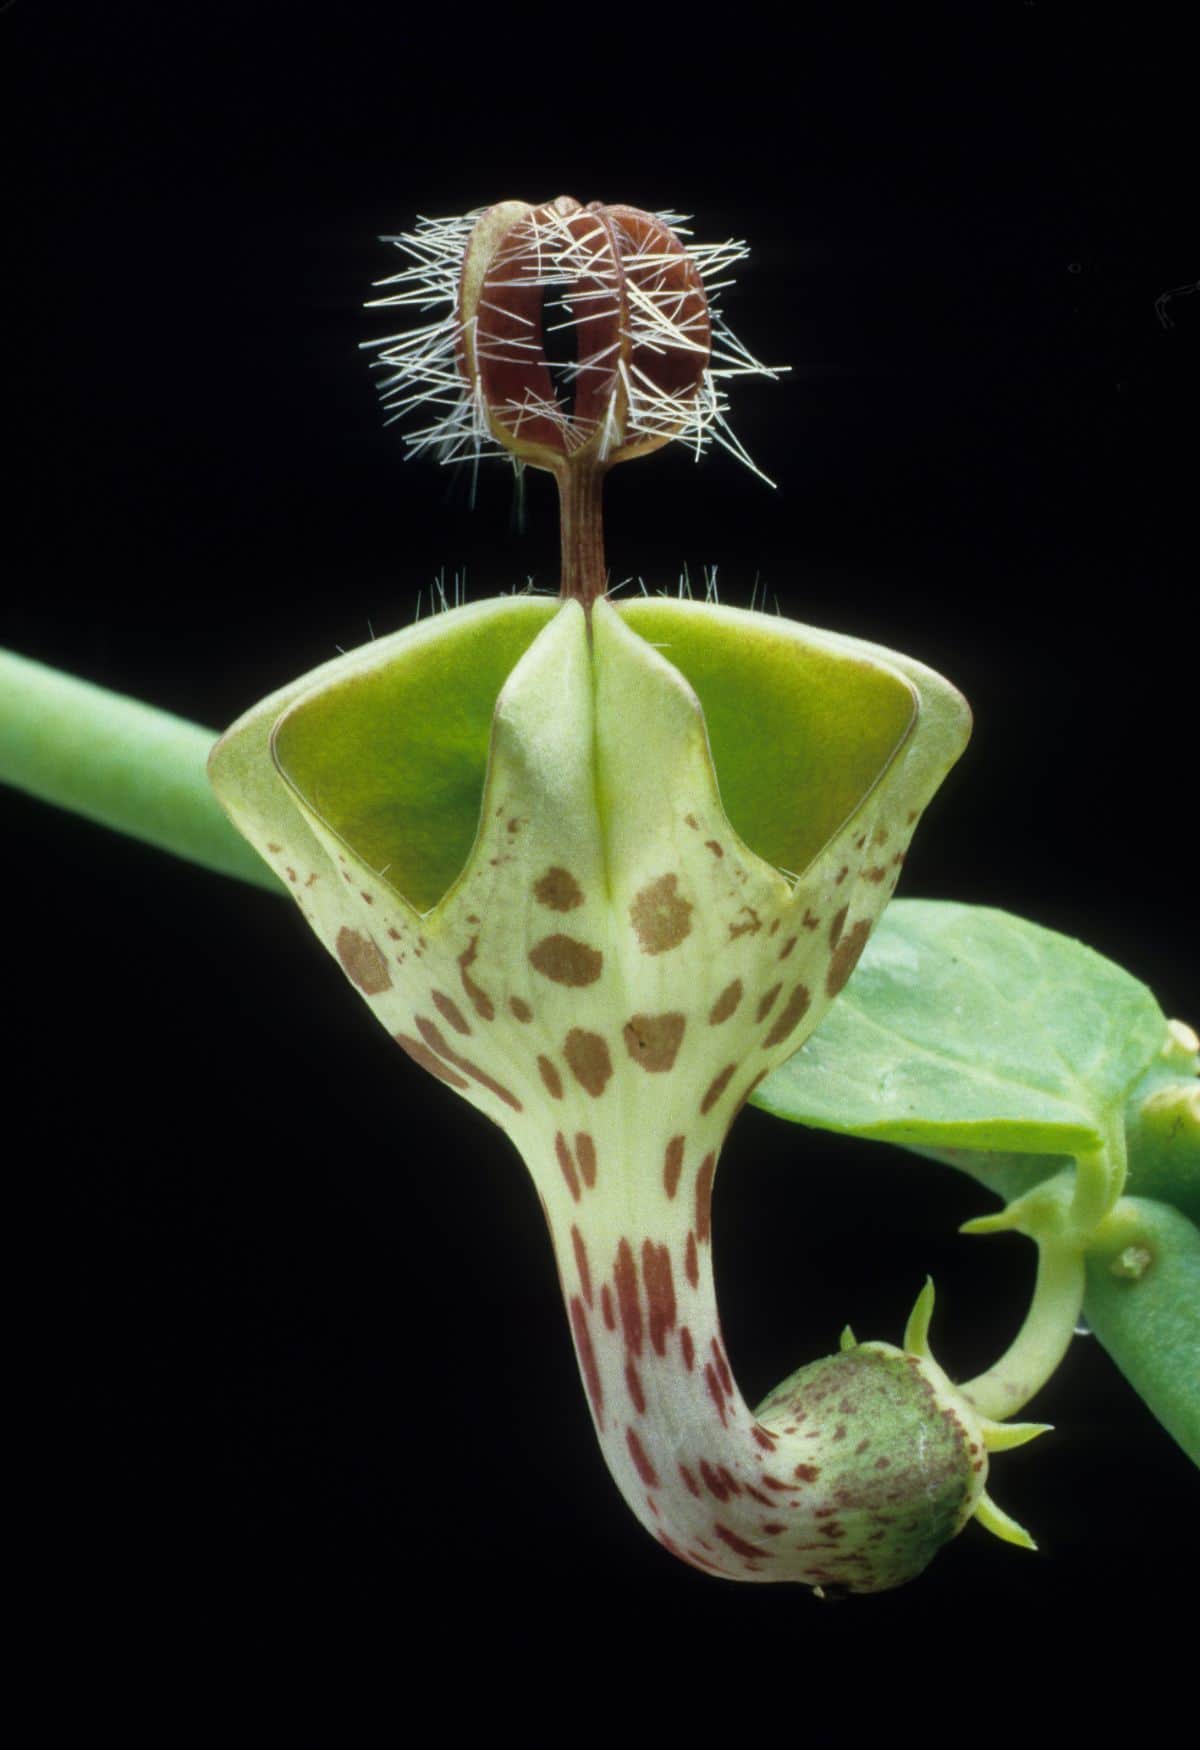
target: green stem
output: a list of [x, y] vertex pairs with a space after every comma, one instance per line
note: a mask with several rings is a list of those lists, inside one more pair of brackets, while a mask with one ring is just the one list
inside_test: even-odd
[[1023, 1326], [1009, 1349], [991, 1368], [959, 1388], [981, 1413], [997, 1420], [1004, 1420], [1021, 1410], [1056, 1371], [1066, 1353], [1079, 1320], [1085, 1291], [1085, 1262], [1081, 1246], [1056, 1238], [1038, 1242], [1038, 1269], [1033, 1297]]
[[215, 732], [0, 649], [0, 780], [45, 800], [216, 871], [280, 893], [282, 885], [227, 820], [207, 783], [206, 760], [216, 737]]

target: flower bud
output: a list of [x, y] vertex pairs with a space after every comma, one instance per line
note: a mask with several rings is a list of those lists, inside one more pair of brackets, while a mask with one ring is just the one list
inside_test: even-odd
[[865, 1343], [802, 1368], [772, 1392], [756, 1411], [760, 1425], [773, 1433], [803, 1440], [814, 1563], [810, 1576], [816, 1583], [861, 1593], [887, 1590], [916, 1577], [970, 1519], [984, 1497], [988, 1468], [984, 1428], [971, 1407], [932, 1360], [880, 1343]]

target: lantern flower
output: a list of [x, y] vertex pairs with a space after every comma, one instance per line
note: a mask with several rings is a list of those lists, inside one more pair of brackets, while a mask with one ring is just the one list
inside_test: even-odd
[[[714, 1574], [872, 1592], [914, 1575], [972, 1514], [1021, 1540], [985, 1494], [988, 1449], [1031, 1434], [981, 1417], [927, 1353], [928, 1294], [917, 1306], [903, 1349], [867, 1342], [801, 1370], [752, 1413], [735, 1386], [720, 1332], [711, 1267], [713, 1173], [731, 1120], [756, 1084], [804, 1042], [845, 984], [896, 883], [916, 821], [965, 743], [970, 714], [954, 687], [915, 661], [868, 643], [730, 607], [653, 597], [613, 603], [604, 596], [597, 482], [607, 467], [675, 437], [703, 439], [723, 418], [711, 377], [715, 334], [700, 267], [661, 218], [561, 199], [537, 208], [513, 201], [423, 235], [440, 262], [456, 237], [453, 311], [434, 336], [451, 411], [416, 441], [471, 455], [490, 442], [557, 476], [565, 510], [563, 596], [518, 596], [457, 608], [328, 663], [250, 710], [219, 742], [211, 779], [231, 820], [284, 880], [305, 918], [404, 1054], [492, 1118], [512, 1139], [536, 1182], [551, 1232], [580, 1373], [607, 1465], [636, 1515], [670, 1552]], [[571, 404], [556, 386], [543, 348], [546, 282], [567, 303], [579, 342]], [[389, 343], [402, 387], [419, 350], [431, 378], [429, 333], [418, 348]]]

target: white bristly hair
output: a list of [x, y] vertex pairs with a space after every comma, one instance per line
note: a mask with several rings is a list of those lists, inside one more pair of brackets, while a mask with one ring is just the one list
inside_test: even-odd
[[[408, 456], [433, 452], [442, 464], [499, 456], [514, 460], [489, 430], [478, 378], [468, 387], [460, 369], [459, 283], [466, 246], [483, 208], [461, 216], [417, 220], [415, 231], [380, 238], [400, 250], [409, 264], [374, 284], [388, 293], [368, 302], [366, 308], [405, 307], [432, 318], [417, 326], [361, 344], [378, 354], [371, 367], [385, 373], [377, 385], [387, 424], [415, 415], [424, 420], [404, 436]], [[664, 211], [653, 216], [677, 234], [705, 287], [711, 336], [709, 358], [697, 390], [685, 398], [663, 393], [643, 369], [617, 361], [628, 404], [623, 431], [617, 427], [614, 395], [605, 412], [599, 452], [604, 459], [618, 444], [656, 437], [689, 445], [697, 461], [713, 440], [771, 485], [728, 425], [725, 380], [746, 375], [776, 380], [789, 366], [765, 367], [728, 329], [715, 295], [733, 283], [729, 271], [750, 253], [743, 240], [701, 245], [689, 240], [688, 215]], [[518, 263], [522, 272], [509, 283], [544, 287], [564, 316], [546, 332], [578, 326], [583, 318], [610, 313], [619, 286], [588, 248], [602, 228], [579, 236], [553, 211], [536, 222], [520, 241], [500, 245], [495, 262]], [[643, 240], [625, 259], [638, 265], [640, 284], [626, 276], [627, 338], [640, 349], [706, 350], [700, 311], [687, 315], [688, 293], [672, 288], [667, 275], [675, 257]], [[552, 419], [571, 448], [587, 442], [597, 429], [569, 418], [559, 404], [526, 394], [525, 401], [497, 410], [515, 427], [534, 415]], [[587, 372], [607, 369], [614, 344], [555, 369], [565, 385]], [[505, 341], [506, 349], [537, 342]], [[581, 276], [598, 283], [583, 290]]]

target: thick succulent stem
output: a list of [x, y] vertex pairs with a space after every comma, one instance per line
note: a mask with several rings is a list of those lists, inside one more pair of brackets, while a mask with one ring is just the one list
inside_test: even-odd
[[206, 776], [206, 762], [216, 738], [214, 732], [139, 702], [6, 651], [0, 651], [0, 781], [205, 867], [280, 893], [280, 881], [235, 831], [214, 798]]

